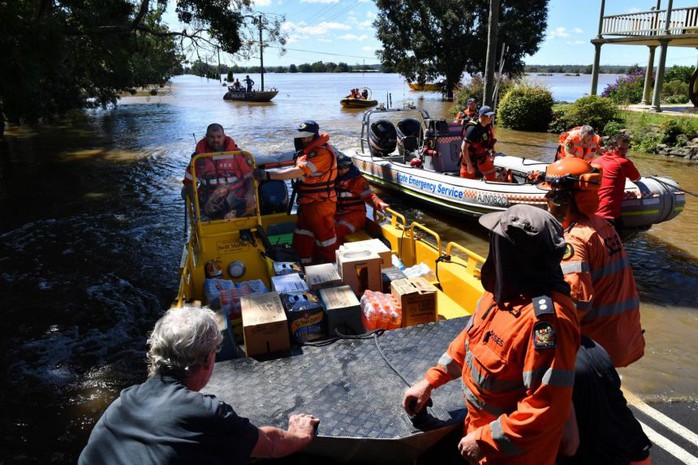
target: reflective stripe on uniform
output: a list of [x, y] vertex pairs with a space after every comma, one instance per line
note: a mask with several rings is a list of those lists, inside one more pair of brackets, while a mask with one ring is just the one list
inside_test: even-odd
[[574, 380], [574, 371], [566, 370], [555, 370], [549, 367], [541, 367], [532, 371], [526, 371], [522, 373], [524, 384], [527, 389], [531, 389], [540, 385], [541, 384], [546, 384], [551, 386], [564, 387], [569, 387], [573, 386]]
[[511, 440], [503, 431], [501, 423], [501, 417], [489, 424], [493, 439], [501, 451], [507, 456], [511, 456], [520, 454], [522, 452]]
[[588, 273], [590, 270], [589, 264], [587, 262], [577, 261], [567, 262], [561, 264], [561, 267], [563, 274], [578, 273], [584, 272]]
[[637, 295], [623, 301], [610, 303], [599, 306], [591, 311], [582, 319], [582, 323], [592, 320], [599, 317], [606, 317], [616, 315], [635, 310], [639, 307], [639, 297]]
[[340, 220], [336, 222], [336, 224], [345, 226], [346, 227], [350, 230], [351, 233], [354, 233], [356, 230], [355, 226], [348, 222], [344, 220]]
[[592, 280], [596, 281], [600, 279], [616, 273], [630, 266], [626, 257], [620, 257], [619, 259], [605, 265], [592, 271]]
[[490, 378], [480, 372], [475, 366], [473, 362], [474, 356], [469, 350], [466, 354], [465, 361], [469, 368], [471, 373], [471, 379], [476, 385], [486, 391], [495, 392], [509, 391], [522, 388], [523, 386], [521, 380], [518, 379], [502, 380], [490, 377]]
[[337, 241], [337, 237], [335, 236], [331, 238], [324, 241], [315, 240], [316, 244], [320, 247], [327, 247], [332, 245], [336, 243]]
[[312, 231], [303, 229], [295, 229], [294, 232], [294, 234], [306, 236], [315, 237], [314, 233]]
[[[316, 173], [317, 171], [317, 169], [315, 165], [311, 162], [306, 160], [305, 165], [309, 168], [312, 173]], [[324, 173], [320, 174], [323, 175], [324, 175]]]
[[448, 353], [444, 353], [440, 358], [437, 363], [440, 366], [445, 370], [452, 379], [456, 379], [461, 377], [462, 373], [462, 366], [453, 360]]
[[485, 403], [480, 400], [474, 393], [473, 394], [464, 382], [462, 388], [465, 399], [479, 410], [485, 411], [493, 416], [497, 417], [503, 414], [508, 413], [508, 411], [502, 408], [496, 406], [490, 403]]

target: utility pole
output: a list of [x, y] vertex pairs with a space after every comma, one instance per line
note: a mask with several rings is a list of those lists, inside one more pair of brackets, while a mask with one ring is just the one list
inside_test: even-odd
[[497, 49], [497, 41], [499, 17], [500, 0], [490, 0], [488, 26], [488, 37], [486, 58], [483, 103], [484, 105], [493, 106], [493, 92], [495, 84], [494, 77]]
[[260, 52], [260, 62], [261, 70], [260, 68], [261, 78], [261, 91], [264, 92], [264, 75], [263, 52], [263, 39], [262, 35], [263, 29], [263, 16], [261, 13], [259, 16], [259, 30]]

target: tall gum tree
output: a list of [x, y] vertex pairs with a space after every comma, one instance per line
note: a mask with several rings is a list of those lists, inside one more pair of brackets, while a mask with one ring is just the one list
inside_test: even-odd
[[[384, 67], [395, 70], [409, 81], [425, 82], [445, 78], [445, 94], [450, 98], [465, 72], [472, 74], [482, 73], [485, 67], [487, 48], [487, 29], [489, 10], [489, 0], [376, 0], [378, 14], [374, 24], [383, 48], [376, 53]], [[499, 21], [498, 44], [507, 43], [508, 52], [505, 58], [504, 73], [514, 75], [523, 73], [523, 57], [536, 52], [544, 36], [547, 25], [548, 0], [501, 0]]]

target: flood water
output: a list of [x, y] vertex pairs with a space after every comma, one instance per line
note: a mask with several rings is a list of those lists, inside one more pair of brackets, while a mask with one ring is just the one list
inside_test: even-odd
[[[220, 122], [240, 146], [256, 154], [291, 150], [293, 129], [304, 119], [315, 119], [338, 148], [357, 146], [363, 110], [343, 110], [337, 101], [353, 87], [369, 87], [380, 102], [390, 94], [395, 108], [409, 101], [428, 110], [432, 117], [445, 117], [451, 104], [440, 101], [438, 94], [412, 92], [398, 75], [372, 74], [266, 74], [265, 87], [278, 87], [281, 93], [269, 104], [241, 104], [222, 100], [225, 89], [217, 82], [187, 75], [173, 79], [172, 95], [124, 99], [118, 108], [94, 111], [64, 121], [61, 125], [34, 130], [10, 127], [5, 139], [0, 142], [0, 253], [1, 337], [0, 442], [4, 457], [0, 463], [74, 463], [95, 421], [122, 388], [145, 379], [145, 335], [176, 294], [178, 266], [184, 237], [184, 207], [179, 195], [181, 180], [196, 139], [202, 137], [209, 122]], [[689, 195], [685, 212], [673, 221], [655, 227], [626, 243], [641, 294], [643, 325], [646, 329], [647, 348], [645, 357], [623, 372], [625, 386], [648, 401], [698, 400], [698, 304], [694, 290], [698, 288], [698, 202]], [[486, 235], [475, 221], [445, 215], [386, 192], [381, 194], [392, 206], [441, 233], [446, 240], [455, 240], [485, 256], [487, 249]], [[498, 151], [547, 160], [554, 154], [556, 136], [498, 130]], [[672, 177], [688, 192], [698, 192], [698, 164], [631, 155], [642, 173]], [[572, 100], [581, 96], [577, 77], [546, 77], [557, 99]], [[615, 78], [601, 75], [601, 88]]]

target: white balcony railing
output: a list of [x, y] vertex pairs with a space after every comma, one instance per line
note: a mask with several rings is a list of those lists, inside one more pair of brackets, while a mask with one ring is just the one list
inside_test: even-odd
[[698, 33], [698, 6], [686, 8], [672, 9], [669, 25], [666, 20], [668, 10], [662, 10], [607, 16], [603, 16], [601, 31], [602, 36], [610, 35], [625, 36], [651, 36], [671, 34], [676, 35], [691, 33]]

